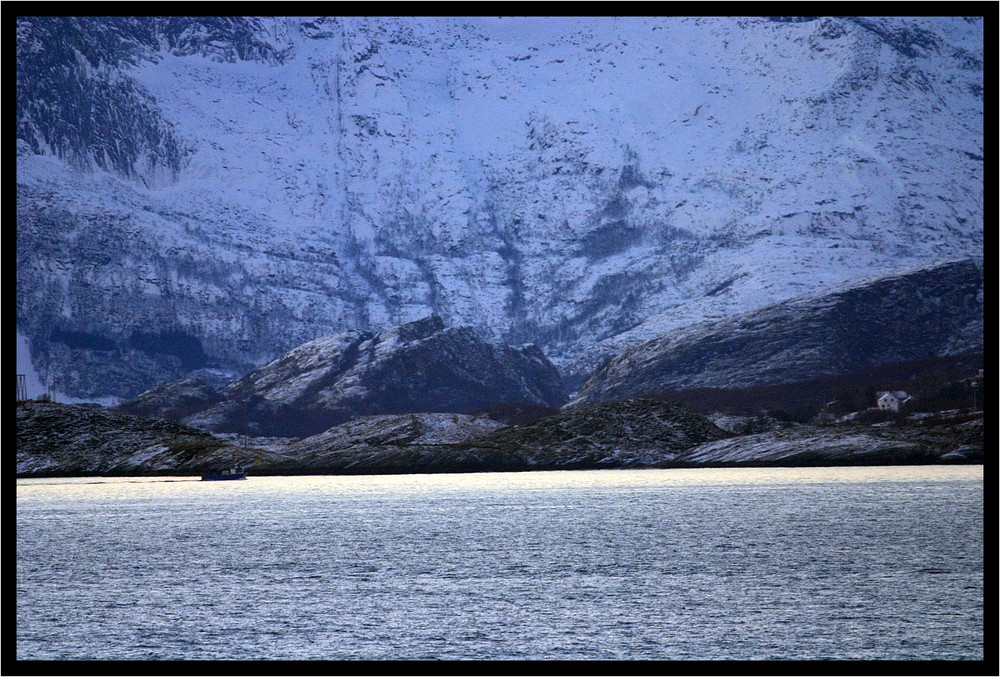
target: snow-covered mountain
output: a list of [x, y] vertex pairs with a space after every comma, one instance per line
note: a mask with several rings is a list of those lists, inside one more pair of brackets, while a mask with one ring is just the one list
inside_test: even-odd
[[750, 310], [847, 280], [983, 253], [983, 18], [974, 18], [455, 18], [18, 18], [17, 298], [20, 371], [75, 397], [129, 397], [167, 380], [195, 374], [222, 384], [308, 340], [345, 331], [376, 331], [436, 313], [449, 325], [472, 325], [487, 338], [538, 344], [574, 387], [610, 354], [673, 329]]

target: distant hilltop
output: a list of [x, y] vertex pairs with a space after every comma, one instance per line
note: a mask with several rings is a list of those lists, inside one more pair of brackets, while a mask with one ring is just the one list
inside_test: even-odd
[[885, 364], [952, 355], [983, 353], [984, 273], [982, 260], [969, 259], [880, 278], [870, 279], [778, 303], [741, 315], [669, 333], [627, 349], [597, 370], [576, 395], [571, 405], [700, 388], [744, 388], [814, 380], [827, 376], [844, 375]]
[[118, 407], [120, 412], [173, 417], [204, 430], [250, 434], [257, 436], [302, 437], [315, 434], [358, 416], [420, 412], [449, 412], [464, 413], [505, 404], [559, 407], [568, 397], [556, 369], [535, 346], [513, 347], [483, 340], [468, 327], [446, 328], [440, 317], [432, 316], [378, 333], [352, 332], [311, 340], [218, 390], [188, 379], [159, 386]]

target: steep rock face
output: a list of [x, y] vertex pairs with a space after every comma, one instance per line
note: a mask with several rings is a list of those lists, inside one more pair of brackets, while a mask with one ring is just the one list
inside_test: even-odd
[[18, 140], [34, 154], [54, 154], [84, 168], [98, 168], [140, 181], [144, 185], [176, 180], [194, 149], [162, 114], [153, 95], [126, 72], [147, 60], [156, 59], [161, 51], [176, 57], [198, 55], [220, 63], [254, 59], [274, 63], [283, 57], [280, 43], [259, 19], [227, 17], [19, 17], [17, 25]]
[[378, 333], [352, 332], [317, 339], [299, 347], [218, 391], [224, 401], [185, 419], [191, 424], [221, 432], [247, 431], [257, 435], [305, 437], [357, 416], [379, 414], [421, 412], [467, 412], [507, 402], [521, 402], [556, 407], [568, 399], [557, 370], [535, 346], [515, 348], [482, 340], [470, 328], [445, 328], [441, 317], [433, 316]]
[[671, 329], [756, 308], [843, 280], [983, 252], [983, 18], [830, 18], [794, 22], [738, 17], [521, 18], [137, 18], [18, 17], [17, 327], [31, 349], [31, 369], [72, 395], [131, 397], [153, 386], [206, 368], [237, 376], [314, 337], [348, 331], [377, 331], [433, 313], [511, 344], [536, 343], [577, 383], [607, 356]]
[[964, 260], [902, 275], [876, 279], [825, 294], [809, 296], [777, 304], [738, 317], [672, 333], [628, 349], [598, 370], [569, 405], [630, 397], [692, 387], [737, 388], [808, 380], [825, 375], [846, 374], [868, 366], [934, 356], [983, 350], [984, 275], [981, 260]]

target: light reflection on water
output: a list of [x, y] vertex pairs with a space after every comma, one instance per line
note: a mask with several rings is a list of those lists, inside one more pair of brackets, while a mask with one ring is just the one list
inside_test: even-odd
[[720, 484], [789, 484], [843, 482], [879, 482], [946, 481], [983, 478], [983, 465], [902, 466], [653, 469], [572, 471], [545, 471], [502, 473], [457, 473], [382, 475], [362, 475], [252, 476], [248, 481], [202, 482], [196, 476], [48, 478], [17, 480], [19, 496], [28, 495], [31, 487], [152, 484], [164, 483], [197, 482], [200, 490], [213, 488], [230, 493], [235, 490], [284, 485], [294, 486], [297, 490], [359, 493], [439, 491], [445, 489], [468, 491], [515, 489], [551, 489], [593, 487], [625, 487], [634, 488], [677, 485]]
[[626, 470], [375, 476], [254, 477], [238, 482], [201, 482], [193, 477], [18, 480], [18, 658], [188, 658], [300, 659], [471, 658], [888, 658], [982, 658], [982, 466], [908, 466], [904, 467]]

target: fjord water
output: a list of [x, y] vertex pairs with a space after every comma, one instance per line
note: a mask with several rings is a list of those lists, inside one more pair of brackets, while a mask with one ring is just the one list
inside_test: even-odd
[[104, 478], [17, 480], [17, 658], [26, 659], [983, 659], [983, 466], [927, 467], [635, 470], [342, 477], [255, 477], [239, 482], [201, 482], [193, 478]]

